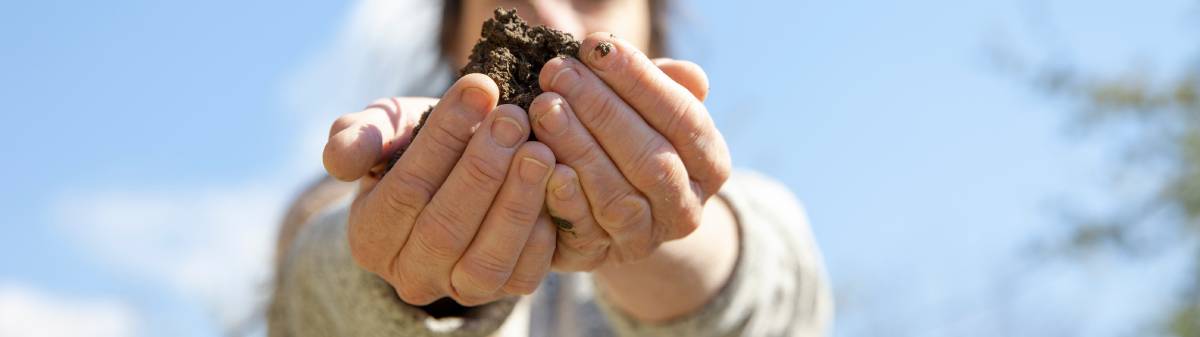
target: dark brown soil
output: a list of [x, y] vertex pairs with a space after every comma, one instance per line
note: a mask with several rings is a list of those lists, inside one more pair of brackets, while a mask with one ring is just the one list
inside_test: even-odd
[[[527, 111], [533, 99], [543, 92], [539, 85], [539, 73], [546, 62], [556, 57], [578, 57], [580, 43], [570, 34], [541, 25], [532, 27], [517, 15], [516, 9], [506, 10], [498, 7], [494, 12], [494, 17], [485, 21], [482, 27], [480, 39], [473, 48], [468, 62], [459, 72], [459, 77], [473, 73], [480, 73], [488, 76], [498, 85], [500, 93], [499, 104], [516, 104]], [[389, 171], [405, 150], [401, 148], [389, 161], [384, 172]], [[414, 135], [420, 130], [429, 114], [434, 109], [430, 107], [424, 114], [415, 128]], [[611, 44], [602, 43], [596, 48], [607, 48], [601, 53], [607, 56], [607, 50], [611, 48]], [[534, 140], [533, 134], [529, 139]]]
[[487, 20], [483, 25], [480, 39], [473, 48], [468, 64], [460, 71], [460, 75], [475, 73], [482, 73], [494, 80], [499, 87], [501, 96], [499, 102], [503, 104], [514, 104], [527, 110], [533, 99], [542, 92], [538, 82], [540, 72], [544, 64], [553, 58], [562, 56], [577, 57], [581, 44], [570, 34], [543, 26], [531, 27], [518, 16], [515, 9], [509, 10], [497, 8], [494, 13], [494, 18]]
[[611, 52], [614, 47], [611, 43], [606, 41], [601, 42], [596, 45], [595, 50], [601, 53], [601, 57], [607, 56]]

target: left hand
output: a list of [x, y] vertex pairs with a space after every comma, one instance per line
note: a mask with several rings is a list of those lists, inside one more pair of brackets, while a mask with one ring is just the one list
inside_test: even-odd
[[607, 33], [592, 33], [582, 43], [580, 59], [556, 58], [546, 63], [540, 74], [540, 85], [546, 92], [535, 99], [530, 107], [531, 124], [538, 139], [550, 147], [561, 164], [556, 165], [547, 188], [547, 205], [552, 215], [568, 221], [571, 228], [560, 228], [553, 264], [555, 269], [566, 271], [592, 270], [607, 262], [632, 262], [648, 256], [663, 242], [685, 237], [699, 226], [705, 202], [717, 192], [730, 175], [730, 159], [724, 139], [716, 128], [703, 103], [708, 90], [707, 79], [700, 67], [691, 62], [662, 59], [652, 61], [630, 44]]

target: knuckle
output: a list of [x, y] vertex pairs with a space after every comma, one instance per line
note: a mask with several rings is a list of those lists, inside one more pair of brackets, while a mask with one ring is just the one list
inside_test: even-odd
[[417, 236], [415, 240], [411, 240], [414, 248], [417, 251], [417, 255], [423, 255], [437, 261], [448, 261], [454, 259], [456, 254], [452, 254], [453, 245], [449, 243], [451, 241], [444, 238], [440, 238], [422, 239], [422, 236]]
[[490, 292], [501, 287], [508, 280], [512, 270], [508, 263], [494, 253], [482, 251], [462, 260], [459, 264], [459, 271], [477, 287], [486, 292]]
[[388, 172], [389, 176], [394, 172], [398, 177], [398, 182], [396, 185], [396, 193], [412, 193], [415, 200], [419, 200], [421, 204], [427, 203], [429, 198], [440, 188], [441, 182], [437, 180], [424, 172], [432, 172], [433, 170], [428, 163], [417, 163], [416, 167], [412, 170], [394, 169]]
[[709, 193], [716, 193], [720, 186], [724, 185], [732, 175], [731, 163], [727, 158], [723, 157], [720, 159], [716, 160], [713, 164], [711, 175], [708, 183], [710, 184]]
[[617, 233], [630, 230], [640, 223], [642, 216], [646, 211], [646, 201], [640, 197], [635, 195], [632, 191], [626, 191], [621, 193], [617, 193], [610, 199], [604, 202], [599, 213], [599, 219], [607, 223], [605, 227], [611, 233]]
[[688, 180], [683, 190], [671, 191], [671, 197], [662, 199], [659, 204], [654, 205], [655, 213], [653, 221], [653, 241], [673, 240], [687, 236], [700, 226], [703, 212], [703, 208], [700, 196], [692, 192], [693, 185]]
[[393, 286], [398, 296], [406, 303], [417, 305], [422, 305], [430, 303], [438, 297], [438, 294], [431, 291], [426, 287], [413, 284], [398, 284]]
[[696, 172], [689, 171], [689, 178], [698, 183], [699, 191], [702, 198], [706, 198], [717, 192], [730, 178], [732, 174], [731, 160], [723, 146], [715, 147], [703, 158], [701, 162], [695, 165]]
[[[656, 84], [653, 76], [646, 76], [651, 73], [641, 70], [645, 69], [636, 69], [641, 72], [634, 72], [635, 75], [631, 76], [631, 81], [629, 85], [629, 89], [624, 91], [628, 96], [627, 100], [631, 102], [636, 102], [644, 100], [647, 95], [657, 90], [652, 90]], [[640, 64], [637, 62], [629, 62], [629, 64]], [[624, 67], [627, 68], [637, 68], [635, 67]]]
[[378, 193], [386, 209], [398, 215], [403, 219], [414, 219], [420, 213], [424, 206], [428, 201], [425, 196], [431, 195], [433, 188], [431, 183], [421, 178], [410, 173], [405, 172], [400, 174], [400, 180], [401, 184], [417, 191], [408, 191], [404, 188], [400, 189], [383, 189], [377, 190], [373, 194]]
[[596, 163], [600, 154], [604, 152], [599, 149], [592, 139], [586, 133], [582, 134], [574, 134], [574, 136], [566, 137], [564, 144], [558, 150], [556, 154], [564, 161], [574, 163], [580, 165], [590, 165]]
[[664, 131], [668, 138], [681, 140], [687, 144], [697, 144], [699, 148], [703, 148], [705, 144], [695, 143], [698, 141], [703, 141], [705, 135], [702, 131], [701, 126], [697, 124], [702, 120], [701, 116], [707, 114], [702, 104], [695, 102], [692, 98], [688, 98], [673, 100], [668, 103], [659, 111], [666, 111], [669, 119], [665, 126]]
[[589, 99], [584, 102], [582, 111], [587, 113], [577, 114], [577, 117], [587, 125], [590, 126], [589, 129], [602, 130], [607, 128], [615, 123], [618, 115], [618, 100], [612, 98], [605, 95], [588, 95]]
[[442, 121], [422, 127], [421, 135], [426, 133], [425, 129], [430, 129], [428, 133], [432, 143], [441, 148], [438, 152], [449, 153], [456, 153], [462, 151], [467, 145], [469, 141], [469, 137], [464, 135], [460, 135], [449, 128], [447, 121]]
[[507, 202], [502, 202], [497, 205], [498, 210], [499, 220], [510, 225], [515, 225], [526, 226], [533, 223], [541, 211], [541, 205], [531, 205], [520, 202], [516, 200], [511, 200]]
[[478, 306], [498, 300], [500, 298], [494, 294], [490, 295], [466, 294], [452, 294], [451, 296], [455, 301], [464, 306], [471, 307]]
[[472, 187], [482, 191], [496, 190], [504, 180], [505, 170], [499, 166], [478, 155], [468, 153], [463, 156], [460, 162], [463, 166], [466, 183]]
[[515, 295], [528, 295], [533, 293], [537, 289], [541, 282], [541, 277], [534, 275], [530, 275], [516, 274], [503, 286], [503, 291], [508, 294]]
[[464, 224], [460, 223], [461, 220], [456, 216], [457, 212], [451, 208], [445, 207], [432, 207], [426, 212], [428, 228], [433, 229], [433, 233], [438, 237], [445, 238], [454, 244], [465, 243], [471, 240], [471, 233], [466, 232]]
[[599, 230], [589, 235], [585, 235], [577, 237], [573, 237], [569, 235], [564, 236], [562, 235], [559, 236], [561, 243], [581, 255], [590, 256], [594, 256], [603, 252], [609, 247], [612, 241]]
[[[418, 227], [412, 240], [414, 247], [421, 253], [438, 261], [455, 261], [458, 257], [460, 248], [463, 244], [465, 235], [456, 230], [452, 229], [457, 227], [453, 223], [442, 220], [446, 217], [437, 216], [438, 220], [431, 220]], [[441, 212], [432, 212], [433, 215]], [[428, 211], [426, 214], [432, 214]]]
[[677, 185], [681, 178], [686, 178], [686, 171], [678, 166], [673, 159], [674, 157], [671, 151], [667, 151], [667, 145], [649, 146], [638, 151], [632, 162], [631, 180], [635, 181], [635, 184], [649, 190], [660, 191], [682, 189]]

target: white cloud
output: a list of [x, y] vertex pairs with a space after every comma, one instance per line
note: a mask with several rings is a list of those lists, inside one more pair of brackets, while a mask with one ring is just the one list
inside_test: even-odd
[[252, 186], [213, 188], [190, 187], [140, 190], [121, 189], [64, 193], [68, 196], [58, 202], [55, 208], [57, 231], [104, 266], [152, 283], [209, 307], [226, 328], [241, 324], [259, 308], [268, 294], [275, 230], [286, 205], [286, 195], [294, 189], [258, 185]]
[[16, 284], [0, 284], [0, 336], [48, 337], [63, 336], [132, 336], [136, 334], [137, 319], [132, 309], [119, 301], [110, 299], [75, 299], [51, 295], [39, 290]]

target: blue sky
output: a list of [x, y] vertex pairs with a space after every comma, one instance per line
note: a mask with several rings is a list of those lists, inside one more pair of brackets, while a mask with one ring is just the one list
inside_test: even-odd
[[[1054, 206], [1063, 199], [1102, 204], [1113, 162], [1109, 146], [1068, 137], [1067, 105], [1035, 94], [1022, 80], [996, 69], [988, 52], [1000, 46], [1036, 61], [1065, 60], [1104, 72], [1119, 72], [1141, 64], [1168, 70], [1194, 51], [1197, 13], [1195, 1], [1171, 0], [1124, 3], [1082, 1], [975, 1], [925, 0], [904, 2], [852, 1], [696, 1], [684, 26], [679, 57], [697, 60], [711, 76], [710, 109], [730, 142], [737, 167], [765, 172], [787, 183], [806, 204], [839, 294], [838, 335], [952, 336], [991, 330], [1000, 335], [1113, 335], [1139, 328], [1168, 302], [1173, 277], [1187, 261], [1176, 254], [1135, 262], [1104, 256], [1074, 264], [1031, 261], [1021, 255], [1030, 242], [1062, 228]], [[0, 308], [113, 326], [113, 334], [214, 336], [261, 292], [274, 223], [287, 200], [307, 178], [321, 171], [313, 133], [342, 111], [300, 115], [288, 109], [288, 82], [335, 39], [350, 4], [336, 1], [268, 1], [240, 1], [45, 1], [0, 3], [0, 126], [0, 152], [7, 158], [0, 173], [9, 179], [0, 186]]]

